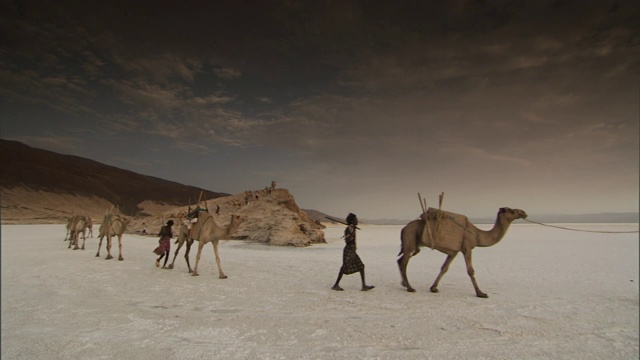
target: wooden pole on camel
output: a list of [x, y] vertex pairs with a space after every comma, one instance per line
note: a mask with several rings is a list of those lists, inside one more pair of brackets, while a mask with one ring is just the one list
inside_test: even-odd
[[426, 199], [422, 197], [420, 193], [418, 193], [418, 196], [419, 200], [422, 210], [422, 211], [424, 215], [426, 213], [428, 208], [427, 205]]

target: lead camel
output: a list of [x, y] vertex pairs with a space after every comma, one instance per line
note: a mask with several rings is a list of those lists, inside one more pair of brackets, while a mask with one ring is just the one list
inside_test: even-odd
[[[478, 297], [487, 298], [487, 294], [481, 291], [476, 282], [474, 269], [472, 263], [472, 250], [476, 247], [489, 247], [498, 243], [505, 235], [513, 220], [526, 218], [527, 214], [522, 210], [505, 207], [499, 209], [494, 226], [491, 230], [484, 231], [467, 221], [460, 247], [453, 244], [460, 244], [460, 239], [451, 237], [443, 236], [437, 239], [433, 245], [433, 249], [446, 253], [447, 257], [441, 268], [440, 272], [430, 289], [434, 293], [438, 292], [438, 284], [448, 269], [452, 261], [459, 252], [463, 253], [468, 274]], [[421, 246], [431, 246], [422, 242], [425, 225], [425, 219], [410, 221], [401, 231], [401, 248], [397, 262], [399, 267], [402, 279], [402, 284], [410, 292], [416, 291], [409, 283], [406, 272], [407, 265], [411, 257], [419, 253]], [[456, 248], [459, 250], [451, 250]]]

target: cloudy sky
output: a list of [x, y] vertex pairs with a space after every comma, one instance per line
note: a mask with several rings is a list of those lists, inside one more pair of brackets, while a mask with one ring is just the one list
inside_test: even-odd
[[419, 214], [418, 191], [436, 208], [439, 194], [445, 192], [444, 209], [470, 216], [493, 216], [501, 206], [525, 209], [530, 215], [548, 213], [571, 214], [639, 211], [640, 4], [636, 1], [313, 1], [291, 0], [271, 1], [113, 0], [107, 1], [17, 0], [0, 2], [0, 137], [40, 148], [84, 157], [147, 175], [232, 194], [269, 186], [272, 180], [291, 191], [300, 206], [342, 216], [354, 211], [361, 218], [411, 219]]

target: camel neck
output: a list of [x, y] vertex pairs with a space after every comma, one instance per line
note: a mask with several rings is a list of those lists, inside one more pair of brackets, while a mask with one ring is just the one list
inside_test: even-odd
[[478, 231], [478, 240], [477, 247], [487, 247], [492, 246], [496, 244], [503, 238], [507, 231], [510, 224], [506, 221], [503, 221], [498, 217], [492, 229], [487, 231], [481, 230]]

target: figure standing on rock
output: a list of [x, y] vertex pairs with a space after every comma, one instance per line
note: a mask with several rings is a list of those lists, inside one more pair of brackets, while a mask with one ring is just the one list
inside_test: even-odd
[[356, 252], [357, 247], [356, 242], [356, 232], [358, 221], [357, 216], [351, 212], [346, 219], [347, 227], [345, 230], [343, 238], [344, 238], [346, 244], [343, 251], [343, 262], [339, 272], [339, 274], [334, 285], [333, 285], [332, 290], [343, 291], [339, 284], [343, 276], [359, 272], [361, 276], [362, 286], [362, 291], [367, 291], [373, 289], [375, 286], [366, 285], [365, 278], [365, 266]]

